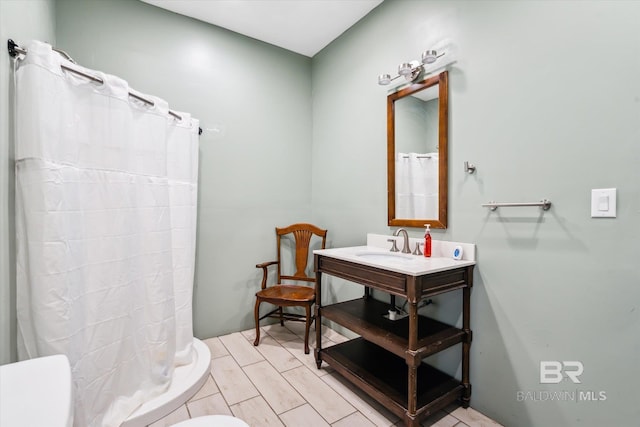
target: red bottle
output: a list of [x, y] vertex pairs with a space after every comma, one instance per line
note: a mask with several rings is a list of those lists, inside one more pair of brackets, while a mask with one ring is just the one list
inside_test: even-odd
[[425, 233], [424, 239], [425, 237], [424, 248], [424, 256], [427, 257], [431, 257], [432, 249], [432, 239], [430, 233], [430, 226], [429, 224], [425, 224], [426, 228]]

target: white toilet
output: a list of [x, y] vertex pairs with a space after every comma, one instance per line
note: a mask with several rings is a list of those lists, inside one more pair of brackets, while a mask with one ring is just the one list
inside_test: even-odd
[[[68, 359], [65, 355], [56, 355], [27, 360], [0, 366], [0, 426], [4, 427], [27, 426], [72, 427], [73, 423], [72, 377]], [[174, 427], [251, 427], [243, 421], [229, 415], [212, 415], [199, 417], [184, 421], [174, 425]], [[37, 410], [34, 410], [34, 402], [37, 402]]]
[[172, 426], [174, 427], [251, 427], [240, 419], [226, 415], [211, 415], [209, 416], [203, 416], [184, 421]]
[[[73, 423], [72, 379], [69, 361], [65, 355], [54, 355], [0, 366], [0, 426], [30, 426], [71, 427]], [[38, 405], [34, 411], [34, 403]]]

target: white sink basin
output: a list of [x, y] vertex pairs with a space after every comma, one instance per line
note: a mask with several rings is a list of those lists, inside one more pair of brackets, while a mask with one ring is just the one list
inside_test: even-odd
[[378, 252], [365, 251], [356, 253], [356, 256], [367, 260], [372, 262], [389, 263], [411, 264], [415, 262], [416, 258], [409, 255], [402, 254], [393, 252]]
[[[461, 267], [475, 264], [475, 260], [453, 260], [452, 258], [439, 256], [429, 257], [420, 256], [398, 252], [390, 252], [388, 248], [384, 248], [380, 246], [355, 246], [349, 247], [315, 250], [314, 254], [342, 260], [367, 266], [413, 276], [418, 276], [435, 273]], [[468, 245], [464, 253], [474, 255], [474, 250], [473, 245]], [[380, 241], [385, 245], [387, 236]], [[457, 245], [459, 243], [451, 243]]]

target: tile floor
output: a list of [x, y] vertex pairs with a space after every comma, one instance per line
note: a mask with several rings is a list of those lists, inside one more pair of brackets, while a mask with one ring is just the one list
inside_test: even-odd
[[[326, 364], [318, 371], [312, 352], [306, 356], [303, 350], [304, 324], [295, 322], [286, 322], [284, 328], [278, 324], [261, 327], [261, 341], [258, 347], [252, 346], [256, 331], [250, 330], [213, 338], [204, 341], [211, 350], [212, 362], [211, 373], [203, 387], [184, 405], [164, 418], [150, 425], [150, 427], [165, 427], [196, 416], [215, 414], [228, 414], [242, 419], [252, 427], [265, 427], [276, 426], [299, 427], [331, 426], [340, 427], [403, 426], [402, 420], [356, 389]], [[466, 409], [453, 405], [423, 421], [422, 426], [445, 427], [495, 427], [499, 424], [471, 408]], [[323, 348], [348, 339], [328, 328], [323, 327]], [[310, 338], [310, 348], [315, 345], [315, 332]]]

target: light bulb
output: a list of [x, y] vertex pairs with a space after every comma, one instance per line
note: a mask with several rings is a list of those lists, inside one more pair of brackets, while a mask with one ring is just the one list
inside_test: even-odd
[[391, 76], [388, 74], [382, 74], [378, 76], [378, 84], [381, 85], [387, 85], [389, 84], [391, 80]]
[[404, 76], [410, 75], [412, 72], [412, 67], [410, 63], [401, 63], [398, 67], [398, 74]]
[[422, 53], [422, 62], [425, 64], [430, 64], [436, 61], [437, 57], [437, 51], [435, 50], [427, 50]]

